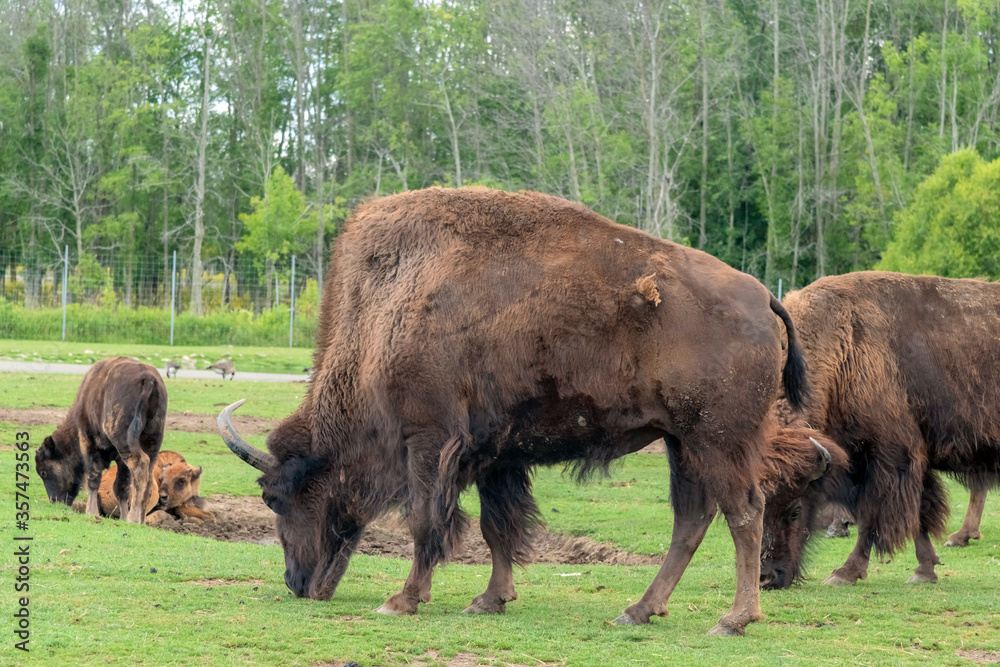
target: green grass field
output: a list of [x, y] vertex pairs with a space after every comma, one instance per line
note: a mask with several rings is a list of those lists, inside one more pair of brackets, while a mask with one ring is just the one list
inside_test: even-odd
[[[961, 655], [1000, 658], [1000, 494], [990, 495], [981, 529], [985, 537], [965, 549], [940, 549], [939, 583], [919, 586], [905, 584], [917, 562], [910, 547], [885, 564], [874, 559], [868, 579], [851, 588], [823, 587], [819, 582], [847, 556], [853, 540], [818, 540], [809, 565], [810, 580], [789, 590], [761, 594], [765, 621], [749, 626], [747, 637], [730, 639], [704, 635], [731, 605], [735, 583], [733, 548], [725, 523], [716, 520], [670, 601], [670, 616], [635, 629], [608, 624], [644, 591], [657, 570], [652, 567], [534, 565], [514, 573], [519, 595], [502, 617], [471, 617], [459, 613], [486, 585], [489, 567], [452, 565], [436, 570], [432, 601], [411, 617], [385, 617], [371, 612], [402, 585], [410, 564], [400, 559], [355, 556], [333, 600], [322, 602], [294, 599], [284, 585], [281, 547], [217, 542], [107, 519], [98, 523], [61, 505], [48, 504], [40, 478], [30, 472], [31, 520], [28, 533], [15, 530], [15, 423], [0, 423], [1, 538], [5, 542], [1, 562], [0, 665], [323, 665], [354, 661], [362, 665], [447, 665], [456, 655], [467, 654], [485, 665], [611, 665], [640, 664], [973, 665]], [[632, 455], [615, 467], [612, 478], [577, 486], [559, 469], [542, 469], [536, 476], [536, 496], [550, 530], [587, 536], [642, 553], [660, 553], [669, 540], [668, 466], [664, 456]], [[215, 435], [169, 432], [163, 444], [205, 468], [202, 494], [257, 495], [256, 472], [235, 458]], [[0, 374], [0, 407], [68, 406], [80, 378]], [[31, 653], [14, 649], [14, 535], [31, 534]], [[171, 411], [212, 412], [214, 404], [232, 399], [218, 383], [179, 382], [169, 385]], [[235, 415], [286, 416], [298, 403], [304, 385], [270, 385]], [[959, 526], [969, 494], [950, 482], [953, 511], [949, 531]], [[28, 428], [33, 451], [52, 427]], [[474, 495], [466, 494], [462, 504], [472, 514], [478, 513]], [[262, 447], [263, 436], [247, 438]]]
[[[191, 412], [195, 414], [217, 414], [221, 408], [220, 404], [226, 405], [245, 397], [248, 401], [234, 414], [270, 418], [282, 418], [291, 414], [300, 403], [307, 389], [306, 383], [239, 382], [216, 380], [198, 380], [179, 378], [165, 379], [168, 395], [168, 412]], [[83, 376], [50, 374], [0, 373], [0, 407], [21, 409], [53, 407], [66, 407], [71, 406]]]
[[131, 356], [162, 369], [167, 359], [181, 363], [182, 356], [186, 355], [195, 362], [197, 369], [202, 370], [222, 358], [232, 359], [240, 372], [302, 373], [303, 369], [312, 365], [312, 348], [217, 346], [200, 347], [181, 345], [176, 346], [120, 343], [90, 343], [14, 340], [0, 339], [0, 360], [44, 362], [50, 363], [91, 364], [103, 358], [115, 356]]

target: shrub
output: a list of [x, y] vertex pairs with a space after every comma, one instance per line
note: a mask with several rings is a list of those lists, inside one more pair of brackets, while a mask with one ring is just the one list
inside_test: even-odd
[[[178, 345], [198, 345], [287, 346], [289, 331], [289, 309], [284, 304], [264, 311], [258, 316], [247, 310], [218, 311], [200, 317], [185, 313], [175, 315], [174, 342]], [[71, 341], [102, 343], [131, 343], [154, 344], [167, 342], [170, 336], [170, 311], [146, 307], [114, 309], [87, 304], [70, 304], [67, 308], [66, 340]], [[62, 308], [27, 310], [20, 304], [0, 301], [0, 338], [35, 340], [60, 340], [62, 333]], [[296, 312], [293, 344], [297, 347], [312, 347], [315, 338], [317, 319], [315, 308]]]

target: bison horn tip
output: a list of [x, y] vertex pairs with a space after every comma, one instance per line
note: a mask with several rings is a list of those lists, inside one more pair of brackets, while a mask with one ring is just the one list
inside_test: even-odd
[[830, 453], [819, 441], [810, 436], [810, 440], [818, 451], [820, 458], [822, 462], [821, 466], [817, 468], [816, 473], [810, 481], [813, 481], [822, 477], [828, 473], [832, 464], [832, 458]]

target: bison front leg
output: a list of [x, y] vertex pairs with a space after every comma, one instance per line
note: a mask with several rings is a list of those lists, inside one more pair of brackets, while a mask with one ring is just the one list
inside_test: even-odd
[[942, 564], [938, 557], [926, 531], [921, 530], [915, 539], [915, 548], [918, 564], [913, 576], [909, 579], [907, 583], [933, 583], [937, 582], [938, 578], [935, 571], [935, 565]]
[[521, 466], [517, 468], [489, 469], [477, 482], [481, 507], [481, 531], [491, 551], [493, 568], [486, 591], [475, 598], [463, 613], [486, 614], [503, 614], [506, 610], [506, 603], [518, 599], [513, 580], [513, 563], [526, 564], [529, 556], [532, 529], [540, 523], [538, 510], [531, 493], [531, 483], [529, 471]]
[[759, 603], [760, 557], [760, 548], [763, 529], [763, 517], [764, 497], [755, 485], [736, 502], [720, 502], [735, 546], [737, 575], [735, 599], [730, 612], [723, 616], [709, 634], [729, 636], [744, 634], [746, 625], [763, 618]]
[[930, 534], [943, 534], [949, 510], [946, 492], [936, 474], [928, 470], [924, 477], [924, 486], [921, 494], [919, 530], [914, 540], [918, 565], [908, 583], [935, 583], [938, 579], [934, 566], [941, 563], [929, 538]]
[[823, 582], [824, 585], [854, 585], [859, 579], [864, 580], [867, 576], [870, 554], [874, 541], [874, 536], [871, 527], [871, 520], [867, 517], [858, 517], [858, 538], [854, 548], [843, 566], [833, 571], [830, 577]]
[[417, 612], [419, 603], [430, 602], [433, 567], [438, 562], [438, 558], [428, 557], [431, 550], [429, 537], [430, 523], [426, 514], [426, 505], [422, 502], [420, 507], [411, 512], [408, 518], [409, 528], [414, 540], [414, 556], [410, 571], [402, 589], [390, 597], [375, 611], [380, 614], [393, 615], [413, 614]]
[[418, 430], [407, 439], [408, 463], [408, 481], [412, 502], [408, 520], [414, 540], [414, 557], [412, 567], [402, 590], [392, 596], [376, 611], [385, 614], [411, 614], [416, 612], [419, 602], [430, 602], [432, 571], [435, 566], [446, 559], [459, 544], [467, 521], [458, 504], [460, 493], [467, 484], [463, 479], [460, 464], [467, 440], [460, 435], [447, 436], [447, 431], [431, 427], [425, 430]]
[[987, 487], [977, 484], [969, 486], [971, 491], [969, 505], [961, 529], [950, 535], [945, 544], [946, 547], [967, 547], [970, 539], [981, 539], [980, 526], [982, 515], [984, 510], [987, 492]]
[[670, 490], [674, 519], [671, 542], [663, 564], [656, 576], [639, 601], [629, 606], [614, 622], [619, 625], [639, 625], [648, 623], [652, 615], [667, 616], [669, 598], [706, 533], [716, 512], [716, 503], [708, 496], [707, 491], [701, 483], [695, 481], [675, 465], [672, 456], [671, 461]]
[[95, 516], [100, 516], [99, 489], [103, 471], [109, 463], [97, 447], [97, 439], [82, 428], [79, 432], [79, 438], [84, 461], [85, 479], [88, 495], [85, 513]]

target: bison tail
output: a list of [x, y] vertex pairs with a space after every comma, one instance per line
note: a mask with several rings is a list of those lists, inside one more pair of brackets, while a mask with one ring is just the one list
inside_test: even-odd
[[443, 447], [439, 457], [439, 464], [433, 499], [431, 505], [430, 529], [425, 539], [424, 552], [419, 555], [425, 565], [432, 566], [449, 559], [452, 554], [460, 548], [462, 536], [469, 520], [459, 506], [459, 496], [461, 492], [461, 460], [471, 439], [467, 433], [461, 433], [450, 438]]
[[785, 327], [787, 335], [787, 355], [782, 378], [785, 395], [791, 406], [798, 410], [803, 409], [809, 394], [804, 356], [791, 318], [784, 306], [771, 294], [770, 299], [770, 308], [782, 321]]
[[141, 379], [141, 387], [139, 397], [136, 404], [135, 414], [128, 428], [127, 436], [130, 442], [137, 442], [139, 437], [145, 426], [145, 416], [146, 408], [155, 385], [153, 381], [147, 377]]

